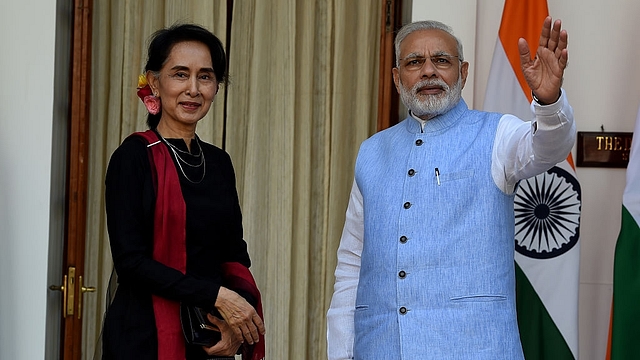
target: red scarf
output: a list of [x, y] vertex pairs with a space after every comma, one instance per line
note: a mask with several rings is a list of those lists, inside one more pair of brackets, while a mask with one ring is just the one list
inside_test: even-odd
[[[237, 262], [227, 262], [222, 264], [222, 270], [226, 285], [232, 289], [245, 291], [251, 295], [257, 301], [256, 310], [261, 319], [264, 319], [260, 292], [250, 271], [247, 267]], [[263, 360], [265, 357], [265, 342], [264, 335], [260, 334], [259, 337], [259, 342], [254, 344], [253, 346], [243, 346], [242, 351], [243, 359], [252, 360]]]
[[[181, 191], [179, 178], [171, 156], [166, 146], [162, 145], [155, 132], [149, 130], [133, 134], [144, 137], [148, 143], [149, 157], [156, 194], [156, 201], [154, 215], [154, 234], [153, 259], [165, 265], [186, 273], [186, 206]], [[158, 360], [185, 360], [185, 343], [180, 321], [179, 308], [179, 303], [156, 295], [152, 295], [152, 300], [156, 323], [158, 343]]]
[[[181, 191], [179, 177], [171, 156], [166, 146], [163, 146], [155, 132], [149, 130], [132, 134], [145, 138], [148, 143], [149, 156], [156, 196], [156, 201], [154, 215], [154, 238], [153, 259], [182, 272], [186, 274], [186, 206]], [[152, 294], [152, 301], [154, 310], [158, 341], [158, 360], [185, 360], [185, 344], [179, 314], [179, 303]], [[231, 289], [241, 289], [248, 292], [258, 301], [256, 310], [261, 318], [263, 317], [260, 293], [248, 268], [238, 262], [229, 262], [222, 265], [223, 276]], [[264, 336], [260, 335], [260, 342], [249, 348], [243, 347], [243, 358], [250, 360], [262, 360], [265, 356]]]

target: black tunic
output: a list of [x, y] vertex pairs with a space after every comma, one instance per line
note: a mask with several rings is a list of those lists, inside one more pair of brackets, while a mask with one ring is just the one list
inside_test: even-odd
[[[174, 155], [173, 157], [186, 206], [186, 232], [187, 266], [186, 274], [152, 260], [155, 192], [145, 140], [139, 137], [129, 137], [115, 150], [110, 160], [106, 177], [106, 211], [111, 250], [119, 284], [114, 300], [106, 313], [103, 336], [103, 359], [157, 360], [157, 338], [151, 294], [213, 310], [219, 289], [222, 284], [220, 264], [229, 261], [237, 261], [249, 267], [250, 261], [242, 231], [242, 219], [235, 182], [235, 175], [229, 154], [213, 145], [200, 141], [205, 160], [204, 167], [195, 167], [180, 163], [188, 178], [184, 176]], [[188, 359], [206, 358], [200, 346], [187, 349]], [[180, 157], [196, 166], [199, 162], [199, 158], [178, 151]], [[168, 139], [171, 143], [184, 151], [188, 151], [183, 139]], [[200, 151], [194, 139], [190, 148], [196, 156]], [[163, 143], [154, 146], [168, 146]]]

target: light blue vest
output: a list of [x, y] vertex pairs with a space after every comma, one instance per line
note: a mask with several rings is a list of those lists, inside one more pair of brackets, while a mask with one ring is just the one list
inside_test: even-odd
[[505, 195], [495, 184], [491, 175], [491, 155], [497, 127], [501, 115], [469, 110], [462, 99], [453, 110], [426, 123], [423, 133], [417, 120], [409, 118], [393, 127], [378, 133], [363, 142], [356, 163], [356, 180], [364, 200], [364, 244], [355, 311], [355, 359], [371, 360], [474, 359], [523, 359], [517, 324], [515, 301], [513, 196]]

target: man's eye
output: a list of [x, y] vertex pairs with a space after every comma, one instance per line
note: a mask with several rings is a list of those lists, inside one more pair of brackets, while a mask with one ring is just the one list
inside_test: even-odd
[[425, 59], [424, 58], [416, 57], [417, 58], [407, 59], [406, 66], [421, 66], [425, 61]]
[[432, 60], [434, 63], [441, 64], [448, 64], [450, 61], [445, 57], [436, 57], [432, 58]]

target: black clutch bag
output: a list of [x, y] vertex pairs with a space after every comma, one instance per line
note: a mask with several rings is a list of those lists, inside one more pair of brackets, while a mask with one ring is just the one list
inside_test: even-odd
[[212, 346], [221, 339], [221, 334], [218, 328], [208, 321], [206, 311], [198, 307], [181, 304], [180, 307], [180, 316], [182, 328], [187, 344], [206, 346]]

